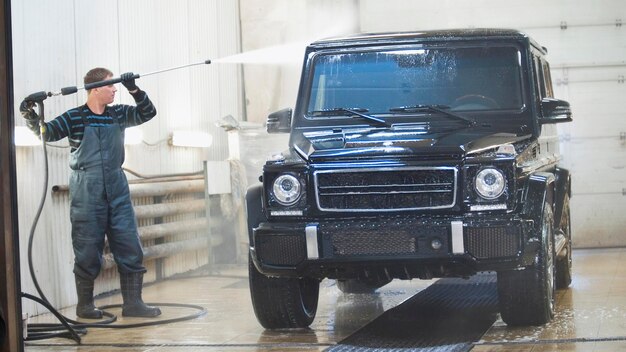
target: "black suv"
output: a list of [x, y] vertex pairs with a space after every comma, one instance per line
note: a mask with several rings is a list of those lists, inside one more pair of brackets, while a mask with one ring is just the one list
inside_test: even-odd
[[290, 132], [289, 149], [265, 162], [260, 183], [248, 189], [247, 204], [250, 247], [249, 277], [252, 300], [257, 319], [266, 328], [308, 327], [316, 313], [320, 281], [325, 278], [335, 279], [342, 292], [371, 292], [395, 279], [467, 277], [483, 271], [496, 271], [501, 317], [508, 325], [535, 325], [547, 323], [553, 317], [554, 289], [567, 287], [571, 283], [570, 178], [568, 170], [559, 167], [559, 144], [555, 123], [572, 121], [569, 103], [554, 98], [546, 49], [520, 31], [501, 29], [468, 29], [460, 30], [366, 34], [313, 42], [306, 50], [296, 107], [269, 114], [267, 132]]

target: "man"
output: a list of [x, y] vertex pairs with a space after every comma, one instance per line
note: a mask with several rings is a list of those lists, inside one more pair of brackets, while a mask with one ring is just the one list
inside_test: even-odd
[[[139, 238], [127, 180], [122, 169], [124, 158], [124, 130], [129, 127], [139, 125], [152, 119], [156, 114], [156, 109], [146, 94], [136, 86], [133, 72], [120, 75], [121, 81], [136, 102], [136, 106], [126, 105], [112, 105], [117, 89], [113, 84], [89, 89], [86, 104], [67, 111], [44, 125], [44, 141], [57, 141], [67, 136], [71, 148], [70, 159], [70, 217], [72, 225], [72, 239], [75, 258], [74, 270], [78, 301], [75, 312], [80, 318], [102, 319], [102, 311], [95, 308], [93, 298], [94, 281], [101, 269], [105, 233], [118, 268], [123, 299], [122, 316], [153, 317], [161, 314], [160, 308], [145, 305], [141, 297], [143, 274], [147, 271], [142, 263], [143, 253]], [[34, 103], [26, 100], [19, 106], [29, 128], [39, 136], [38, 116], [33, 109]], [[112, 72], [104, 68], [94, 68], [88, 72], [84, 78], [85, 85], [113, 78]]]

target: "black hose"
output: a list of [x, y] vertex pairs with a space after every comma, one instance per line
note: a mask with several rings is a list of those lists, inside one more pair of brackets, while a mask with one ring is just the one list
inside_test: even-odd
[[38, 102], [40, 122], [40, 137], [42, 141], [44, 156], [44, 181], [43, 190], [39, 205], [31, 227], [28, 244], [28, 260], [30, 276], [41, 299], [49, 304], [40, 287], [36, 278], [32, 261], [32, 250], [35, 231], [45, 203], [47, 194], [49, 171], [47, 152], [45, 137], [44, 120], [44, 105], [42, 101]]
[[[80, 336], [79, 336], [77, 331], [68, 323], [67, 319], [52, 307], [46, 299], [41, 299], [32, 295], [25, 293], [21, 293], [22, 297], [30, 299], [41, 304], [47, 308], [61, 323], [63, 327], [67, 329], [69, 333], [71, 338], [80, 344], [81, 340]], [[55, 330], [59, 330], [58, 326]], [[25, 340], [29, 340], [28, 336]], [[36, 335], [41, 336], [41, 333]]]
[[[164, 324], [177, 322], [194, 319], [205, 315], [207, 312], [205, 308], [201, 306], [191, 304], [173, 303], [145, 303], [148, 305], [152, 306], [171, 307], [195, 309], [197, 312], [184, 316], [176, 318], [172, 318], [153, 321], [149, 321], [137, 323], [119, 324], [110, 325], [112, 324], [90, 323], [82, 323], [77, 326], [84, 327], [107, 328], [117, 329], [122, 328], [133, 328]], [[103, 310], [113, 308], [122, 307], [122, 304], [112, 304], [110, 305], [105, 305], [97, 308]]]
[[103, 310], [106, 308], [120, 307], [122, 305], [107, 305], [98, 308], [104, 311], [103, 315], [109, 318], [93, 323], [86, 323], [77, 321], [69, 318], [59, 313], [50, 303], [44, 294], [39, 284], [34, 271], [34, 267], [32, 259], [32, 251], [35, 231], [45, 203], [47, 193], [49, 173], [49, 169], [45, 133], [44, 110], [43, 100], [38, 102], [40, 122], [40, 135], [42, 142], [44, 157], [44, 185], [41, 200], [30, 230], [28, 245], [28, 260], [30, 276], [37, 291], [40, 297], [38, 297], [22, 292], [20, 296], [34, 301], [42, 305], [50, 311], [62, 324], [29, 324], [27, 332], [28, 336], [24, 339], [27, 341], [40, 340], [58, 337], [72, 339], [79, 344], [81, 343], [80, 334], [86, 334], [86, 328], [113, 328], [117, 329], [141, 327], [171, 323], [194, 319], [204, 315], [207, 312], [205, 308], [197, 305], [187, 304], [163, 303], [146, 303], [150, 305], [187, 308], [196, 309], [195, 313], [176, 318], [149, 321], [140, 323], [120, 324], [111, 325], [117, 320], [117, 316]]

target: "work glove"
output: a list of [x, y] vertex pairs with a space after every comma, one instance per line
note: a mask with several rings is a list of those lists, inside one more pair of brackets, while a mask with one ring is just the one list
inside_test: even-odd
[[29, 121], [37, 120], [39, 117], [34, 110], [35, 102], [31, 100], [27, 100], [25, 99], [21, 103], [19, 108], [20, 112], [25, 119]]
[[126, 72], [128, 73], [124, 73], [119, 77], [121, 78], [121, 82], [126, 88], [129, 92], [132, 91], [139, 89], [135, 83], [135, 74], [131, 72]]

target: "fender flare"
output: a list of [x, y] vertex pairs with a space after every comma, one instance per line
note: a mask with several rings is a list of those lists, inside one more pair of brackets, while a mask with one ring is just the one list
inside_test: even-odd
[[571, 199], [571, 177], [569, 169], [560, 168], [556, 168], [555, 173], [556, 180], [555, 181], [555, 188], [554, 211], [554, 228], [557, 229], [560, 227], [561, 219], [563, 212], [563, 208], [565, 196], [569, 196]]
[[260, 183], [249, 187], [246, 193], [246, 214], [249, 242], [250, 246], [254, 243], [253, 238], [253, 227], [251, 227], [251, 223], [255, 226], [261, 222], [266, 220], [263, 210], [263, 193], [263, 185]]
[[524, 196], [523, 209], [523, 213], [534, 222], [533, 227], [535, 235], [541, 233], [541, 225], [543, 221], [544, 208], [547, 203], [554, 208], [556, 178], [553, 173], [541, 172], [537, 172], [529, 176]]

